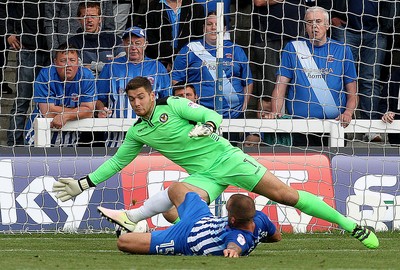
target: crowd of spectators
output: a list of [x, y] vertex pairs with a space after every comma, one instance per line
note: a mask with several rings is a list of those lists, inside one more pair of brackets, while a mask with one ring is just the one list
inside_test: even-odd
[[[400, 8], [396, 1], [338, 0], [253, 0], [250, 4], [252, 26], [249, 40], [237, 40], [235, 31], [241, 27], [236, 15], [238, 3], [225, 0], [223, 59], [216, 59], [216, 4], [218, 0], [88, 1], [74, 1], [62, 0], [0, 2], [0, 78], [1, 94], [11, 94], [12, 90], [4, 78], [4, 69], [7, 65], [7, 54], [11, 49], [17, 52], [15, 98], [9, 116], [9, 126], [7, 130], [7, 146], [32, 144], [31, 121], [37, 116], [54, 118], [52, 128], [59, 128], [68, 120], [89, 117], [136, 118], [124, 92], [125, 85], [135, 76], [145, 76], [151, 81], [157, 98], [173, 95], [189, 98], [200, 104], [218, 111], [226, 118], [304, 118], [337, 119], [345, 127], [352, 118], [377, 119], [389, 123], [400, 117], [399, 94], [400, 68], [395, 56], [400, 47], [398, 15]], [[323, 134], [310, 137], [293, 134], [279, 136], [268, 134], [229, 134], [229, 139], [234, 143], [246, 141], [249, 145], [260, 144], [307, 146], [326, 145]], [[108, 133], [85, 136], [76, 133], [73, 137], [55, 136], [52, 144], [70, 145], [81, 142], [88, 145], [119, 146], [126, 134]], [[219, 97], [217, 93], [217, 63], [222, 66], [222, 108], [216, 107]], [[381, 134], [366, 133], [363, 139], [370, 142], [382, 140]], [[389, 135], [390, 143], [399, 144], [400, 140], [394, 135]], [[79, 80], [93, 80], [93, 90], [86, 82], [84, 88]], [[95, 104], [90, 113], [79, 108], [92, 108], [86, 103]], [[73, 118], [56, 115], [71, 114], [71, 110], [76, 112]], [[76, 64], [69, 55], [79, 58]], [[62, 63], [59, 56], [66, 56]], [[91, 70], [92, 78], [86, 73]], [[74, 78], [68, 77], [72, 71]]]

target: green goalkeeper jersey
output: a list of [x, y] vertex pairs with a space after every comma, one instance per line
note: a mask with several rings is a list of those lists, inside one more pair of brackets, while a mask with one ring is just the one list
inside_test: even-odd
[[213, 122], [218, 129], [223, 117], [216, 112], [183, 98], [175, 97], [167, 97], [169, 98], [158, 99], [150, 119], [140, 118], [128, 131], [125, 140], [118, 150], [115, 155], [105, 162], [99, 168], [89, 175], [92, 182], [96, 185], [106, 180], [121, 170], [136, 158], [144, 145], [146, 145], [153, 148], [166, 157], [183, 168], [190, 174], [209, 169], [221, 155], [228, 155], [236, 149], [231, 145], [229, 141], [215, 134], [204, 137], [195, 137], [191, 138], [187, 135], [197, 123]]

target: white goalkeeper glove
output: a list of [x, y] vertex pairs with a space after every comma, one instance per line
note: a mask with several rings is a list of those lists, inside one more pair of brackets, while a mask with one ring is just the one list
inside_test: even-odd
[[76, 180], [72, 178], [59, 178], [59, 181], [58, 181], [53, 184], [53, 192], [54, 192], [58, 193], [54, 196], [64, 202], [80, 194], [85, 190], [91, 187], [95, 186], [90, 180], [88, 176], [87, 176], [77, 180]]
[[205, 124], [197, 125], [188, 133], [189, 137], [202, 137], [211, 135], [214, 131], [215, 133], [215, 128], [212, 124], [206, 123]]

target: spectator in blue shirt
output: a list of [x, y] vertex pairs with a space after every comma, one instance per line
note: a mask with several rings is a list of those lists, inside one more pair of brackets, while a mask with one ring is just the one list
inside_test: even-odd
[[[34, 83], [34, 95], [33, 100], [36, 105], [31, 117], [31, 121], [28, 121], [27, 127], [28, 133], [26, 137], [28, 144], [34, 144], [34, 136], [32, 126], [33, 122], [36, 117], [49, 118], [53, 118], [50, 127], [56, 129], [60, 129], [69, 121], [93, 117], [94, 107], [96, 99], [94, 77], [89, 69], [83, 67], [79, 64], [77, 48], [63, 44], [56, 51], [54, 59], [54, 65], [42, 69], [39, 74]], [[79, 140], [79, 131], [74, 132], [53, 132], [51, 139], [51, 145], [74, 146]]]
[[[215, 109], [216, 97], [216, 83], [217, 77], [216, 41], [217, 37], [216, 30], [217, 18], [215, 12], [210, 12], [206, 19], [206, 23], [204, 27], [204, 39], [192, 41], [182, 48], [175, 60], [172, 75], [173, 84], [179, 81], [186, 81], [194, 86], [199, 97], [199, 103], [204, 106], [211, 109]], [[241, 118], [247, 107], [248, 99], [252, 92], [253, 88], [252, 74], [249, 67], [248, 59], [242, 48], [228, 40], [224, 40], [223, 57], [221, 64], [223, 67], [223, 104], [222, 113], [224, 118]]]
[[[115, 118], [137, 118], [133, 110], [124, 89], [130, 80], [138, 76], [143, 76], [149, 79], [156, 94], [156, 98], [166, 97], [171, 94], [171, 79], [166, 69], [162, 63], [156, 60], [145, 56], [145, 51], [147, 47], [146, 31], [138, 27], [131, 27], [126, 30], [123, 35], [123, 46], [125, 47], [126, 55], [116, 59], [112, 62], [105, 65], [97, 80], [98, 101], [96, 107], [99, 112], [97, 117], [102, 118], [108, 117]], [[125, 132], [109, 132], [107, 136], [107, 146], [114, 147], [121, 145], [125, 137]]]
[[[288, 42], [282, 54], [281, 64], [277, 74], [276, 86], [272, 94], [272, 113], [268, 116], [272, 118], [281, 117], [284, 102], [287, 92], [286, 105], [287, 113], [293, 118], [300, 118], [335, 119], [341, 122], [342, 126], [346, 127], [353, 117], [357, 104], [356, 70], [350, 48], [339, 42], [327, 38], [327, 32], [329, 28], [329, 15], [325, 9], [316, 6], [308, 9], [305, 16], [306, 30], [309, 39]], [[309, 134], [294, 134], [293, 139], [293, 146], [318, 146], [327, 144], [327, 139], [320, 136]]]

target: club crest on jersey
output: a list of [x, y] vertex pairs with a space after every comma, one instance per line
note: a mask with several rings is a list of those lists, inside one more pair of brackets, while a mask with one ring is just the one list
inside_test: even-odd
[[78, 102], [79, 101], [79, 97], [77, 93], [73, 93], [71, 98], [73, 102]]
[[159, 120], [160, 122], [164, 123], [168, 121], [168, 115], [165, 113], [164, 113], [160, 115]]
[[226, 52], [225, 57], [228, 58], [232, 59], [232, 54], [231, 53], [227, 53]]
[[243, 235], [242, 234], [238, 234], [237, 239], [238, 243], [242, 245], [243, 245], [247, 242], [246, 241]]
[[199, 104], [193, 102], [189, 102], [188, 105], [190, 107], [195, 108], [199, 108]]
[[152, 77], [148, 77], [146, 78], [150, 81], [151, 85], [154, 85], [155, 81], [156, 80]]

